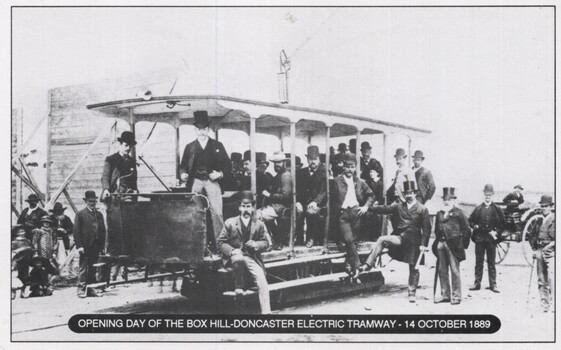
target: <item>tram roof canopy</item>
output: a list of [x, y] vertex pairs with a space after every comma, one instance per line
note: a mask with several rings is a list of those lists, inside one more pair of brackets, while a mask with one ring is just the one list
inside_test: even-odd
[[268, 103], [223, 96], [205, 96], [152, 96], [146, 99], [138, 98], [97, 103], [88, 105], [88, 109], [97, 111], [108, 117], [119, 118], [131, 123], [135, 123], [143, 121], [168, 123], [176, 126], [193, 123], [193, 112], [199, 110], [206, 110], [214, 126], [218, 128], [235, 129], [249, 132], [250, 118], [256, 118], [256, 132], [277, 135], [285, 128], [289, 128], [291, 122], [295, 122], [298, 130], [302, 132], [314, 133], [318, 132], [323, 134], [326, 126], [332, 126], [331, 137], [356, 135], [358, 129], [363, 134], [398, 133], [413, 136], [423, 136], [432, 131], [401, 124], [378, 120], [366, 117], [329, 111], [300, 107], [284, 104]]

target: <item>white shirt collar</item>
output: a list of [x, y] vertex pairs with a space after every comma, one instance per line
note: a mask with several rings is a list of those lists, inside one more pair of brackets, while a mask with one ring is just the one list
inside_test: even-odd
[[39, 208], [39, 206], [36, 206], [36, 207], [32, 209], [32, 208], [29, 207], [28, 213], [31, 213]]
[[207, 136], [204, 140], [202, 140], [199, 138], [197, 138], [198, 141], [200, 145], [203, 149], [205, 149], [209, 139]]
[[249, 226], [249, 223], [251, 219], [251, 217], [245, 218], [244, 217], [240, 215], [240, 218], [243, 224], [247, 227]]
[[417, 203], [416, 198], [411, 204], [408, 202], [406, 202], [407, 208], [410, 209]]

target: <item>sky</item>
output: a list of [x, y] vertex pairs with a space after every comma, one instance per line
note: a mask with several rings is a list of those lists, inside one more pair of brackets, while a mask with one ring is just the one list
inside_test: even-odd
[[[283, 49], [290, 59], [289, 86], [290, 104], [353, 114], [430, 129], [433, 134], [421, 140], [413, 140], [413, 149], [423, 149], [427, 165], [434, 174], [438, 188], [455, 185], [465, 197], [478, 198], [485, 183], [494, 183], [496, 190], [508, 190], [520, 182], [527, 190], [552, 192], [554, 185], [554, 35], [553, 8], [520, 8], [149, 8], [17, 8], [13, 10], [13, 106], [24, 110], [24, 129], [27, 134], [47, 111], [47, 92], [49, 88], [93, 82], [176, 66], [181, 75], [173, 94], [215, 94], [278, 103], [277, 74], [279, 70], [279, 53]], [[406, 146], [404, 137], [390, 136], [389, 145], [392, 149]], [[46, 142], [46, 130], [41, 130], [31, 146], [39, 148]], [[380, 156], [381, 151], [375, 147], [374, 156]]]

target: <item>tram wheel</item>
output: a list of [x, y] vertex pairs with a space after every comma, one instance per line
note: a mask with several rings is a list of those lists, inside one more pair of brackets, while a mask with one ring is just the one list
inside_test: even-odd
[[526, 223], [523, 230], [522, 234], [523, 254], [525, 259], [529, 265], [532, 265], [532, 259], [533, 261], [532, 255], [533, 251], [529, 242], [530, 237], [532, 237], [537, 234], [537, 231], [543, 222], [544, 216], [539, 214], [531, 217]]
[[502, 241], [496, 245], [496, 249], [495, 264], [499, 264], [505, 259], [510, 247], [510, 242], [506, 241]]

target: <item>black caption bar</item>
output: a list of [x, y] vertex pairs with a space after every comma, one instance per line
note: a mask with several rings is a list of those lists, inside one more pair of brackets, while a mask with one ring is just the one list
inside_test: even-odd
[[497, 332], [500, 328], [501, 322], [496, 316], [490, 315], [128, 315], [124, 314], [102, 315], [82, 314], [71, 317], [68, 323], [69, 328], [76, 333], [340, 333], [359, 334], [382, 333], [481, 333], [488, 334]]

